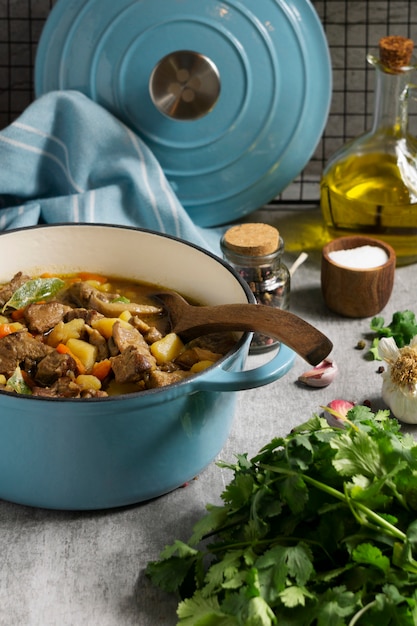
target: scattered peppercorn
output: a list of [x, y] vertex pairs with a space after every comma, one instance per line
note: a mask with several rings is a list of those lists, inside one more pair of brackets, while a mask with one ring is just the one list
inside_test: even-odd
[[363, 340], [359, 340], [356, 346], [356, 347], [357, 350], [361, 350], [365, 349], [366, 345], [366, 342]]
[[383, 367], [382, 365], [378, 367], [377, 372], [378, 374], [382, 374], [385, 370], [384, 365]]

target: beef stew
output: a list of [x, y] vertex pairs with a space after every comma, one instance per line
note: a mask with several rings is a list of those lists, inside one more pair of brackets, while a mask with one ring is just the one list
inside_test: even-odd
[[201, 337], [185, 345], [180, 337], [170, 332], [169, 320], [163, 308], [152, 298], [152, 294], [161, 291], [161, 287], [115, 277], [107, 277], [86, 272], [80, 272], [69, 275], [47, 275], [31, 277], [19, 272], [8, 283], [0, 286], [0, 391], [46, 397], [97, 398], [149, 390], [179, 382], [214, 364], [234, 346], [234, 336], [222, 334]]

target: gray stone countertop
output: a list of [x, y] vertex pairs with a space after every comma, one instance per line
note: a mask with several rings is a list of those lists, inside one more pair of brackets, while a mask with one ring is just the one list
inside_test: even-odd
[[[230, 471], [220, 469], [214, 462], [188, 485], [150, 502], [115, 510], [84, 512], [48, 511], [0, 501], [0, 624], [6, 626], [171, 626], [176, 624], [176, 600], [153, 587], [143, 575], [147, 562], [157, 558], [163, 547], [178, 538], [186, 540], [190, 536], [193, 525], [204, 513], [206, 503], [220, 503], [220, 494], [231, 478]], [[348, 319], [332, 315], [323, 304], [320, 286], [320, 240], [309, 246], [308, 234], [310, 215], [290, 213], [290, 222], [303, 224], [296, 237], [288, 225], [284, 213], [256, 212], [255, 219], [280, 223], [284, 239], [288, 233], [286, 260], [289, 266], [302, 248], [307, 249], [309, 257], [292, 278], [291, 310], [322, 330], [334, 343], [333, 355], [341, 373], [329, 387], [321, 389], [308, 388], [297, 382], [298, 375], [310, 367], [298, 356], [292, 369], [284, 378], [258, 389], [238, 392], [237, 409], [231, 434], [218, 459], [232, 461], [236, 452], [254, 454], [275, 436], [284, 435], [294, 426], [309, 418], [332, 399], [343, 398], [357, 402], [370, 401], [374, 409], [384, 406], [380, 398], [381, 378], [377, 371], [379, 364], [366, 359], [366, 350], [357, 350], [357, 343], [368, 336], [370, 319]], [[397, 268], [394, 288], [390, 301], [381, 314], [388, 323], [395, 311], [410, 309], [417, 312], [417, 274], [414, 266]], [[268, 356], [257, 356], [248, 358], [247, 367], [253, 367]], [[407, 427], [410, 432], [417, 432], [417, 427]], [[299, 248], [294, 243], [298, 238]]]

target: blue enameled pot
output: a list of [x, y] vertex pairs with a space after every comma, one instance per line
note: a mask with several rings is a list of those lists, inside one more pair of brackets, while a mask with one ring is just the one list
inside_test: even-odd
[[[235, 410], [236, 391], [267, 384], [283, 376], [293, 365], [294, 353], [285, 346], [267, 363], [253, 370], [243, 370], [252, 334], [245, 333], [234, 349], [215, 365], [187, 380], [164, 388], [126, 395], [99, 399], [65, 399], [22, 396], [0, 392], [0, 498], [15, 502], [39, 507], [75, 510], [103, 509], [137, 503], [169, 492], [199, 474], [220, 452], [230, 432]], [[146, 281], [176, 290], [203, 304], [245, 303], [253, 301], [251, 292], [237, 274], [219, 258], [189, 243], [157, 233], [128, 227], [84, 224], [39, 226], [0, 233], [0, 282], [8, 282], [18, 270], [33, 276], [45, 271], [67, 272], [85, 270]]]

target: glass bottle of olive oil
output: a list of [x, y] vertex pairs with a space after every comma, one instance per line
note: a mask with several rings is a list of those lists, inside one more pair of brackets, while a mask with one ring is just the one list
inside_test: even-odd
[[413, 40], [397, 36], [388, 36], [379, 41], [380, 59], [368, 54], [367, 60], [376, 70], [374, 114], [372, 129], [346, 144], [331, 157], [325, 167], [321, 182], [321, 207], [323, 216], [330, 235], [336, 237], [354, 233], [372, 235], [392, 245], [396, 252], [398, 265], [417, 262], [417, 139], [410, 134], [408, 127], [408, 100], [415, 87], [410, 81], [412, 73], [417, 67], [411, 63]]

